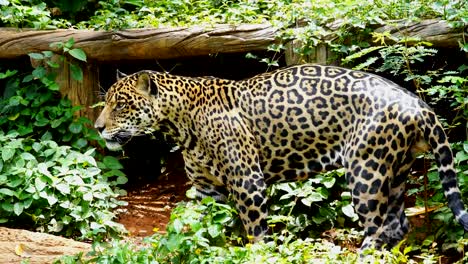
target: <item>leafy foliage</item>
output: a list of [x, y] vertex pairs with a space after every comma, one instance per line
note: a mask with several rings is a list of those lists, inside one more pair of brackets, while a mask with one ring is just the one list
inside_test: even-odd
[[334, 226], [337, 221], [339, 226], [343, 227], [346, 220], [353, 222], [357, 220], [357, 216], [351, 203], [351, 197], [349, 192], [341, 192], [345, 188], [344, 169], [338, 170], [316, 175], [316, 177], [307, 180], [303, 182], [293, 182], [276, 184], [271, 187], [269, 195], [272, 205], [270, 209], [271, 224], [281, 224], [285, 225], [287, 230], [299, 236], [318, 235]]
[[0, 222], [15, 226], [27, 226], [50, 233], [60, 233], [69, 236], [79, 236], [83, 238], [96, 238], [123, 232], [123, 227], [113, 221], [114, 216], [113, 209], [125, 203], [116, 200], [117, 196], [123, 192], [116, 187], [121, 181], [108, 179], [92, 156], [93, 148], [81, 154], [67, 146], [59, 146], [56, 142], [49, 140], [38, 141], [30, 138], [21, 138], [18, 132], [12, 131], [6, 134], [0, 131], [0, 147], [2, 151], [0, 162]]
[[[121, 171], [122, 167], [116, 158], [96, 154], [90, 143], [97, 141], [104, 144], [95, 130], [90, 128], [92, 123], [87, 118], [74, 116], [79, 107], [72, 106], [70, 100], [61, 97], [52, 69], [59, 67], [57, 62], [68, 63], [63, 55], [57, 56], [51, 51], [29, 54], [30, 58], [42, 63], [31, 72], [19, 74], [17, 70], [9, 70], [0, 74], [0, 78], [6, 79], [6, 86], [0, 102], [0, 147], [1, 151], [0, 168], [0, 222], [12, 226], [34, 228], [38, 230], [70, 236], [99, 240], [125, 231], [122, 226], [113, 221], [115, 207], [125, 204], [115, 198], [125, 192], [116, 187], [127, 182], [127, 178]], [[54, 43], [55, 49], [82, 61], [86, 61], [86, 56], [82, 50], [74, 48], [72, 39], [64, 43]]]
[[[413, 248], [405, 247], [402, 252], [397, 249], [390, 252], [368, 250], [367, 262], [362, 262], [357, 253], [323, 239], [300, 239], [288, 232], [275, 233], [270, 237], [269, 242], [261, 242], [254, 244], [239, 245], [237, 241], [243, 240], [233, 231], [236, 223], [237, 212], [229, 205], [216, 203], [213, 199], [208, 197], [199, 202], [193, 201], [180, 204], [174, 209], [166, 234], [156, 234], [145, 239], [143, 245], [138, 247], [128, 242], [114, 241], [108, 244], [94, 244], [94, 251], [87, 256], [81, 254], [61, 258], [57, 263], [224, 263], [311, 263], [316, 260], [325, 263], [374, 263], [378, 261], [388, 263], [417, 263], [408, 256]], [[426, 254], [417, 257], [429, 264], [436, 260], [433, 255]], [[354, 231], [342, 233], [336, 240], [348, 240], [350, 236], [356, 236]]]

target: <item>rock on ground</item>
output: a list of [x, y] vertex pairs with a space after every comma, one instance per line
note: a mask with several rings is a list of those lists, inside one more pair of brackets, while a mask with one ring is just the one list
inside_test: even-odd
[[62, 255], [73, 255], [82, 252], [88, 252], [91, 248], [90, 244], [79, 242], [69, 239], [52, 235], [24, 230], [0, 227], [0, 264], [12, 264], [19, 263], [23, 260], [30, 264], [51, 263]]

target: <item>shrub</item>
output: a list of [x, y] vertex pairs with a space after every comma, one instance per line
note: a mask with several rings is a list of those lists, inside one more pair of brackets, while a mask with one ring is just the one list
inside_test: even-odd
[[124, 175], [112, 181], [103, 174], [92, 154], [93, 150], [91, 149], [82, 154], [72, 149], [68, 146], [59, 146], [56, 142], [49, 140], [40, 141], [29, 138], [21, 138], [17, 132], [12, 131], [6, 134], [0, 131], [0, 147], [2, 151], [0, 162], [0, 222], [11, 226], [32, 227], [40, 231], [63, 234], [67, 236], [78, 236], [82, 238], [87, 238], [111, 235], [122, 232], [124, 227], [112, 220], [115, 216], [112, 210], [118, 206], [125, 203], [115, 199], [125, 191], [118, 189], [117, 184], [127, 181]]

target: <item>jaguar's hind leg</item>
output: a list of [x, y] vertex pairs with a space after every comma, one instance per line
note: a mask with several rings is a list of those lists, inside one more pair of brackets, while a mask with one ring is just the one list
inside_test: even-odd
[[[398, 155], [398, 151], [396, 156], [403, 158], [403, 162], [398, 162], [388, 163], [383, 160], [373, 160], [361, 161], [357, 158], [349, 164], [354, 164], [354, 167], [348, 168], [348, 180], [352, 193], [355, 209], [365, 230], [365, 239], [361, 247], [363, 249], [370, 247], [380, 248], [384, 246], [391, 248], [401, 241], [407, 233], [409, 229], [409, 223], [404, 211], [405, 184], [409, 170], [414, 160], [410, 153], [407, 155]], [[359, 164], [381, 164], [372, 166], [363, 166]]]

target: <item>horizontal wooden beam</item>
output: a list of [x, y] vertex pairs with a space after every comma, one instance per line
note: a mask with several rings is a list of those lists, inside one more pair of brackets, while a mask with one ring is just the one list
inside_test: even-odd
[[230, 25], [218, 25], [211, 27], [205, 27], [199, 26], [180, 28], [138, 29], [133, 29], [117, 31], [102, 31], [63, 29], [53, 30], [37, 30], [0, 28], [0, 58], [13, 58], [33, 52], [39, 52], [45, 50], [50, 50], [49, 44], [53, 42], [64, 42], [73, 37], [75, 41], [75, 47], [83, 49], [90, 59], [101, 61], [150, 59], [164, 59], [223, 53], [232, 53], [264, 50], [275, 41], [276, 30], [268, 24], [247, 24], [238, 26]]
[[[116, 31], [101, 31], [68, 29], [48, 30], [40, 30], [0, 28], [0, 59], [13, 58], [31, 53], [50, 49], [49, 44], [53, 42], [65, 42], [72, 36], [75, 40], [75, 47], [83, 49], [86, 53], [89, 59], [100, 61], [154, 59], [165, 59], [224, 53], [230, 53], [247, 52], [266, 49], [269, 45], [278, 41], [276, 37], [278, 30], [268, 24], [244, 24], [242, 25], [215, 25], [210, 27], [198, 26], [177, 28], [135, 29]], [[451, 28], [447, 22], [440, 20], [433, 19], [417, 22], [395, 21], [376, 29], [376, 33], [388, 31], [397, 36], [417, 37], [424, 41], [432, 42], [435, 47], [458, 47], [458, 43], [463, 40], [464, 32], [468, 28]], [[331, 25], [331, 31], [340, 25], [340, 21]], [[332, 40], [337, 35], [331, 34], [323, 39]]]

